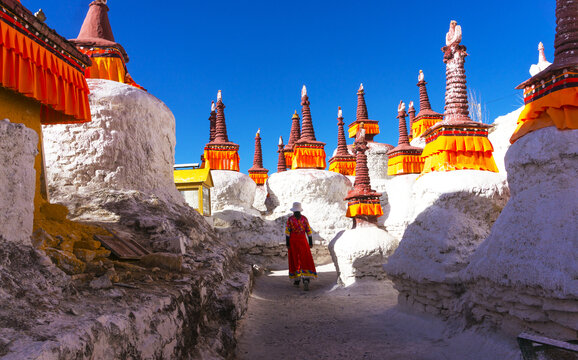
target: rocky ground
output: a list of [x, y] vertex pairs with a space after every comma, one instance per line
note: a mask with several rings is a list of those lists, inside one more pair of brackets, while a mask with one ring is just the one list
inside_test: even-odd
[[389, 281], [377, 281], [369, 278], [363, 279], [346, 288], [336, 286], [337, 275], [333, 264], [318, 266], [319, 279], [311, 283], [311, 289], [307, 292], [295, 287], [288, 280], [287, 271], [280, 262], [275, 270], [266, 272], [257, 278], [246, 315], [240, 322], [237, 333], [238, 341], [237, 357], [242, 360], [275, 359], [409, 359], [417, 360], [460, 359], [521, 359], [515, 340], [501, 338], [482, 329], [466, 328], [421, 314], [413, 314], [402, 311], [397, 307], [397, 292]]
[[[114, 202], [106, 206], [121, 218], [118, 223], [107, 223], [106, 227], [123, 236], [130, 236], [154, 252], [138, 261], [122, 261], [111, 257], [89, 262], [81, 274], [70, 275], [58, 268], [43, 252], [32, 247], [7, 243], [0, 247], [0, 331], [0, 359], [72, 359], [228, 359], [233, 358], [236, 342], [234, 335], [237, 322], [246, 309], [252, 278], [251, 265], [241, 262], [236, 252], [209, 229], [200, 216], [189, 209], [176, 210], [161, 202], [147, 203], [128, 195], [127, 198], [116, 197]], [[159, 252], [170, 247], [175, 240], [180, 238], [186, 247], [185, 254]]]

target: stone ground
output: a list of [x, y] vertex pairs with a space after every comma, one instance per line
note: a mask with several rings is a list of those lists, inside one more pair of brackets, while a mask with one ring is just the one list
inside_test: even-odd
[[390, 281], [360, 280], [350, 287], [344, 288], [335, 286], [337, 277], [333, 263], [318, 266], [319, 278], [311, 283], [310, 291], [306, 292], [291, 285], [287, 276], [287, 270], [280, 267], [257, 278], [249, 303], [248, 311], [240, 322], [237, 331], [238, 346], [237, 358], [242, 360], [275, 359], [410, 359], [421, 360], [454, 359], [521, 359], [515, 340], [471, 328], [466, 330], [429, 316], [406, 313], [397, 309], [397, 292]]

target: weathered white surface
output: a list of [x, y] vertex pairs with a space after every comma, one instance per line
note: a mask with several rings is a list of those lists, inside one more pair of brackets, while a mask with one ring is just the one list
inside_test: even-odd
[[381, 199], [381, 203], [384, 215], [378, 219], [378, 224], [385, 227], [390, 235], [394, 237], [399, 241], [402, 237], [406, 228], [412, 220], [413, 212], [413, 208], [415, 204], [415, 200], [413, 194], [413, 187], [419, 174], [408, 174], [395, 176], [385, 179], [372, 180], [372, 188], [382, 194]]
[[410, 143], [411, 147], [412, 146], [418, 147], [425, 148], [426, 143], [424, 138], [420, 136], [421, 137], [414, 138]]
[[38, 134], [22, 124], [14, 124], [4, 119], [0, 124], [0, 226], [0, 238], [7, 241], [25, 244], [30, 244], [30, 237], [32, 233], [34, 206], [35, 183], [36, 175], [34, 164], [35, 157], [38, 153]]
[[[71, 204], [75, 198], [91, 198], [93, 193], [103, 189], [113, 191], [137, 190], [149, 195], [153, 194], [159, 198], [180, 203], [184, 201], [174, 186], [173, 174], [175, 138], [175, 118], [166, 105], [154, 96], [135, 87], [112, 81], [97, 79], [87, 79], [91, 92], [89, 97], [92, 121], [84, 124], [54, 125], [43, 127], [47, 176], [51, 197], [56, 202]], [[73, 205], [71, 211], [75, 211]]]
[[347, 203], [344, 199], [351, 188], [351, 182], [343, 175], [333, 172], [310, 169], [300, 169], [272, 174], [267, 183], [271, 203], [274, 208], [273, 213], [265, 218], [269, 220], [273, 220], [291, 213], [290, 208], [294, 202], [301, 202], [303, 207], [303, 213], [308, 219], [314, 233], [314, 242], [326, 244], [341, 230], [351, 228], [352, 220], [346, 217]]
[[493, 157], [500, 172], [505, 174], [506, 170], [504, 160], [507, 151], [510, 146], [510, 142], [509, 140], [516, 127], [517, 120], [523, 108], [523, 106], [507, 114], [496, 118], [493, 123], [494, 127], [490, 128], [488, 137], [494, 148]]
[[266, 184], [260, 186], [256, 186], [255, 194], [254, 198], [253, 207], [258, 210], [263, 212], [268, 210], [267, 209], [266, 202], [268, 194], [267, 192], [267, 188]]
[[[578, 130], [559, 131], [552, 126], [525, 135], [510, 147], [506, 156], [506, 164], [512, 197], [496, 222], [489, 237], [472, 256], [464, 278], [470, 285], [474, 301], [485, 311], [497, 313], [496, 307], [501, 307], [501, 311], [529, 323], [552, 322], [576, 332], [578, 326], [578, 228]], [[500, 289], [491, 300], [486, 298], [490, 288]]]
[[509, 195], [505, 180], [500, 174], [484, 171], [461, 170], [457, 171], [428, 173], [422, 176], [413, 185], [415, 206], [408, 226], [397, 250], [390, 258], [387, 268], [389, 274], [411, 278], [417, 281], [425, 280], [441, 282], [454, 277], [458, 271], [468, 264], [468, 257], [489, 234], [491, 226], [507, 201]]
[[473, 256], [468, 272], [473, 277], [484, 277], [504, 285], [533, 286], [537, 285], [561, 295], [573, 295], [578, 297], [578, 264], [576, 256], [578, 252], [578, 184], [578, 130], [559, 131], [552, 126], [529, 134], [519, 139], [510, 149], [507, 155], [508, 176], [512, 197], [492, 229], [492, 234]]
[[375, 226], [368, 226], [348, 230], [340, 231], [334, 239], [330, 242], [329, 247], [334, 264], [338, 274], [338, 283], [344, 286], [348, 286], [354, 283], [357, 278], [368, 276], [379, 278], [383, 278], [385, 274], [382, 267], [383, 263], [387, 261], [387, 257], [393, 252], [399, 242], [385, 231]]
[[245, 249], [256, 247], [268, 247], [272, 248], [285, 243], [284, 227], [288, 216], [275, 218], [277, 219], [266, 220], [255, 211], [251, 212], [241, 211], [238, 209], [226, 209], [213, 213], [214, 226], [218, 233], [223, 234], [222, 238], [227, 241], [230, 245], [238, 248]]
[[212, 210], [213, 213], [219, 211], [225, 210], [248, 211], [256, 212], [252, 207], [254, 202], [257, 185], [248, 175], [236, 171], [220, 170], [212, 170], [211, 173], [213, 180], [214, 186], [211, 190]]
[[383, 179], [388, 178], [387, 171], [387, 164], [388, 158], [387, 153], [391, 147], [390, 145], [374, 142], [368, 142], [368, 149], [366, 152], [367, 159], [367, 163], [369, 174], [371, 180], [378, 179]]

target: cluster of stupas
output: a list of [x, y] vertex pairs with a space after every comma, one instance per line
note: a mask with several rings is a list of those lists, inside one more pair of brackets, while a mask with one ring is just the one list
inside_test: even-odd
[[400, 136], [398, 146], [389, 152], [388, 175], [396, 175], [416, 173], [424, 174], [430, 172], [460, 170], [481, 170], [499, 172], [492, 156], [493, 148], [488, 138], [488, 129], [492, 126], [471, 120], [469, 116], [465, 69], [466, 46], [460, 44], [462, 37], [461, 27], [454, 20], [450, 24], [450, 29], [446, 36], [446, 46], [441, 49], [444, 53], [444, 62], [446, 66], [446, 91], [444, 116], [432, 110], [427, 92], [424, 74], [420, 69], [418, 83], [420, 99], [420, 111], [414, 118], [415, 110], [410, 102], [410, 126], [412, 139], [425, 138], [425, 148], [421, 148], [410, 145], [405, 123], [405, 110], [400, 106], [398, 112]]
[[[445, 111], [443, 115], [432, 110], [423, 71], [419, 71], [418, 81], [420, 109], [417, 113], [412, 101], [407, 111], [402, 100], [397, 110], [399, 140], [396, 147], [386, 144], [376, 144], [373, 138], [381, 132], [378, 121], [369, 119], [365, 97], [365, 90], [362, 83], [357, 92], [356, 119], [348, 127], [348, 137], [356, 139], [354, 145], [347, 146], [342, 109], [338, 107], [337, 126], [337, 149], [329, 160], [329, 171], [355, 177], [353, 192], [346, 197], [349, 204], [347, 216], [366, 220], [372, 222], [381, 215], [380, 194], [371, 190], [367, 155], [373, 146], [379, 145], [385, 149], [384, 157], [377, 160], [387, 164], [387, 175], [422, 174], [439, 171], [472, 170], [498, 171], [492, 155], [493, 148], [488, 138], [489, 125], [471, 120], [469, 116], [465, 69], [466, 48], [461, 43], [461, 27], [453, 20], [446, 36], [443, 61], [446, 65], [446, 84]], [[324, 170], [326, 166], [324, 143], [316, 139], [307, 90], [304, 84], [301, 95], [301, 119], [296, 110], [292, 117], [291, 129], [287, 145], [279, 138], [277, 172], [301, 169], [313, 169]], [[216, 108], [212, 106], [210, 121], [210, 142], [206, 145], [202, 165], [211, 169], [239, 171], [238, 145], [228, 140], [225, 123], [224, 108], [219, 90]], [[253, 166], [247, 171], [257, 185], [264, 185], [268, 177], [268, 170], [264, 168], [260, 132], [255, 136], [255, 149]], [[409, 114], [409, 127], [406, 121]]]

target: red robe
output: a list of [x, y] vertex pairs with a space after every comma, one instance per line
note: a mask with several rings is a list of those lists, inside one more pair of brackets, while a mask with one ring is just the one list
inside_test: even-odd
[[313, 259], [310, 250], [307, 236], [311, 236], [312, 232], [307, 219], [305, 216], [302, 215], [298, 220], [295, 216], [290, 216], [286, 225], [285, 234], [290, 237], [289, 240], [288, 259], [289, 265], [289, 275], [290, 279], [311, 278], [316, 278], [317, 275]]

